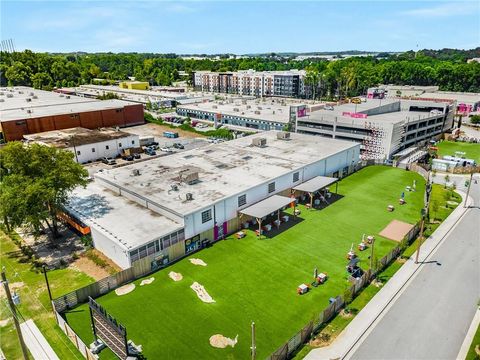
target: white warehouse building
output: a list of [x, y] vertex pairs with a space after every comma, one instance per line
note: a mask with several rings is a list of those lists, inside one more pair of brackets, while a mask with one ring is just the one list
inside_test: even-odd
[[116, 128], [103, 128], [92, 130], [79, 127], [50, 131], [25, 135], [23, 137], [27, 142], [40, 144], [60, 148], [74, 153], [76, 162], [83, 164], [90, 162], [96, 161], [105, 157], [115, 158], [119, 156], [126, 150], [132, 148], [138, 148], [140, 145], [138, 135], [133, 134], [122, 131]]
[[291, 202], [292, 188], [319, 176], [342, 177], [352, 172], [359, 159], [360, 144], [352, 142], [301, 134], [269, 131], [256, 136], [246, 137], [183, 152], [97, 173], [94, 181], [85, 188], [76, 189], [70, 199], [67, 211], [72, 216], [90, 227], [95, 247], [123, 268], [131, 267], [134, 262], [142, 262], [140, 266], [151, 266], [152, 270], [184, 256], [237, 231], [245, 218], [240, 219], [239, 212], [253, 205], [282, 196]]

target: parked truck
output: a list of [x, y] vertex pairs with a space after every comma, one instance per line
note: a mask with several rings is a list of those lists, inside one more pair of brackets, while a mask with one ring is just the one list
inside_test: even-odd
[[140, 137], [139, 140], [140, 146], [148, 146], [155, 142], [155, 140], [153, 136], [142, 136], [144, 137]]
[[169, 138], [178, 138], [179, 136], [180, 135], [176, 132], [169, 131], [165, 131], [164, 133], [163, 131], [163, 136]]

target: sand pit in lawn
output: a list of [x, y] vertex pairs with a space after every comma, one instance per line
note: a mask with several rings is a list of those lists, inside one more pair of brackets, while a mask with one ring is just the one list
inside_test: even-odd
[[384, 237], [395, 241], [402, 241], [403, 239], [414, 226], [414, 225], [410, 224], [397, 220], [392, 220], [379, 234]]
[[195, 265], [203, 266], [207, 266], [207, 265], [203, 260], [196, 258], [192, 258], [188, 260], [190, 261], [190, 262]]
[[140, 284], [140, 286], [142, 286], [147, 285], [152, 283], [155, 279], [154, 277], [150, 277], [150, 278], [142, 280]]
[[191, 287], [191, 289], [195, 291], [195, 292], [201, 301], [208, 303], [214, 303], [215, 301], [208, 293], [202, 285], [196, 282], [194, 282], [190, 287]]
[[170, 274], [168, 274], [171, 279], [177, 282], [178, 281], [182, 280], [183, 278], [182, 274], [181, 273], [177, 273], [172, 271], [170, 272], [168, 273]]
[[233, 339], [224, 336], [220, 334], [216, 334], [212, 336], [211, 336], [209, 340], [210, 344], [212, 347], [221, 348], [226, 348], [227, 346], [231, 346], [232, 348], [237, 344], [238, 340], [238, 335]]
[[131, 292], [135, 289], [135, 284], [131, 283], [120, 287], [115, 290], [115, 293], [119, 296], [127, 294]]

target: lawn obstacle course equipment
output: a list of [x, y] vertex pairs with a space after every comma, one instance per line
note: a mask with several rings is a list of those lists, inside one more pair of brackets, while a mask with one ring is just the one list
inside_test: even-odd
[[89, 309], [95, 341], [92, 345], [97, 347], [100, 342], [107, 346], [113, 353], [123, 360], [132, 357], [136, 358], [141, 353], [136, 349], [139, 347], [129, 347], [129, 343], [127, 340], [127, 332], [125, 327], [116, 321], [116, 319], [109, 315], [104, 308], [90, 297], [89, 298]]

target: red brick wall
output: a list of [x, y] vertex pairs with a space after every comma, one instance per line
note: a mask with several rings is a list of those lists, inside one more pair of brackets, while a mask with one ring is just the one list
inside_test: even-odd
[[133, 125], [143, 124], [145, 123], [144, 116], [144, 109], [142, 104], [139, 104], [135, 105], [129, 105], [124, 107], [124, 112], [125, 124], [126, 126]]
[[1, 127], [6, 141], [22, 140], [24, 135], [33, 133], [77, 127], [82, 127], [90, 129], [96, 129], [102, 127], [113, 127], [117, 126], [121, 127], [140, 124], [144, 124], [144, 112], [142, 103], [133, 105], [128, 105], [118, 109], [122, 110], [117, 113], [117, 109], [85, 112], [80, 113], [41, 117], [30, 118], [26, 120], [20, 120], [3, 122]]

